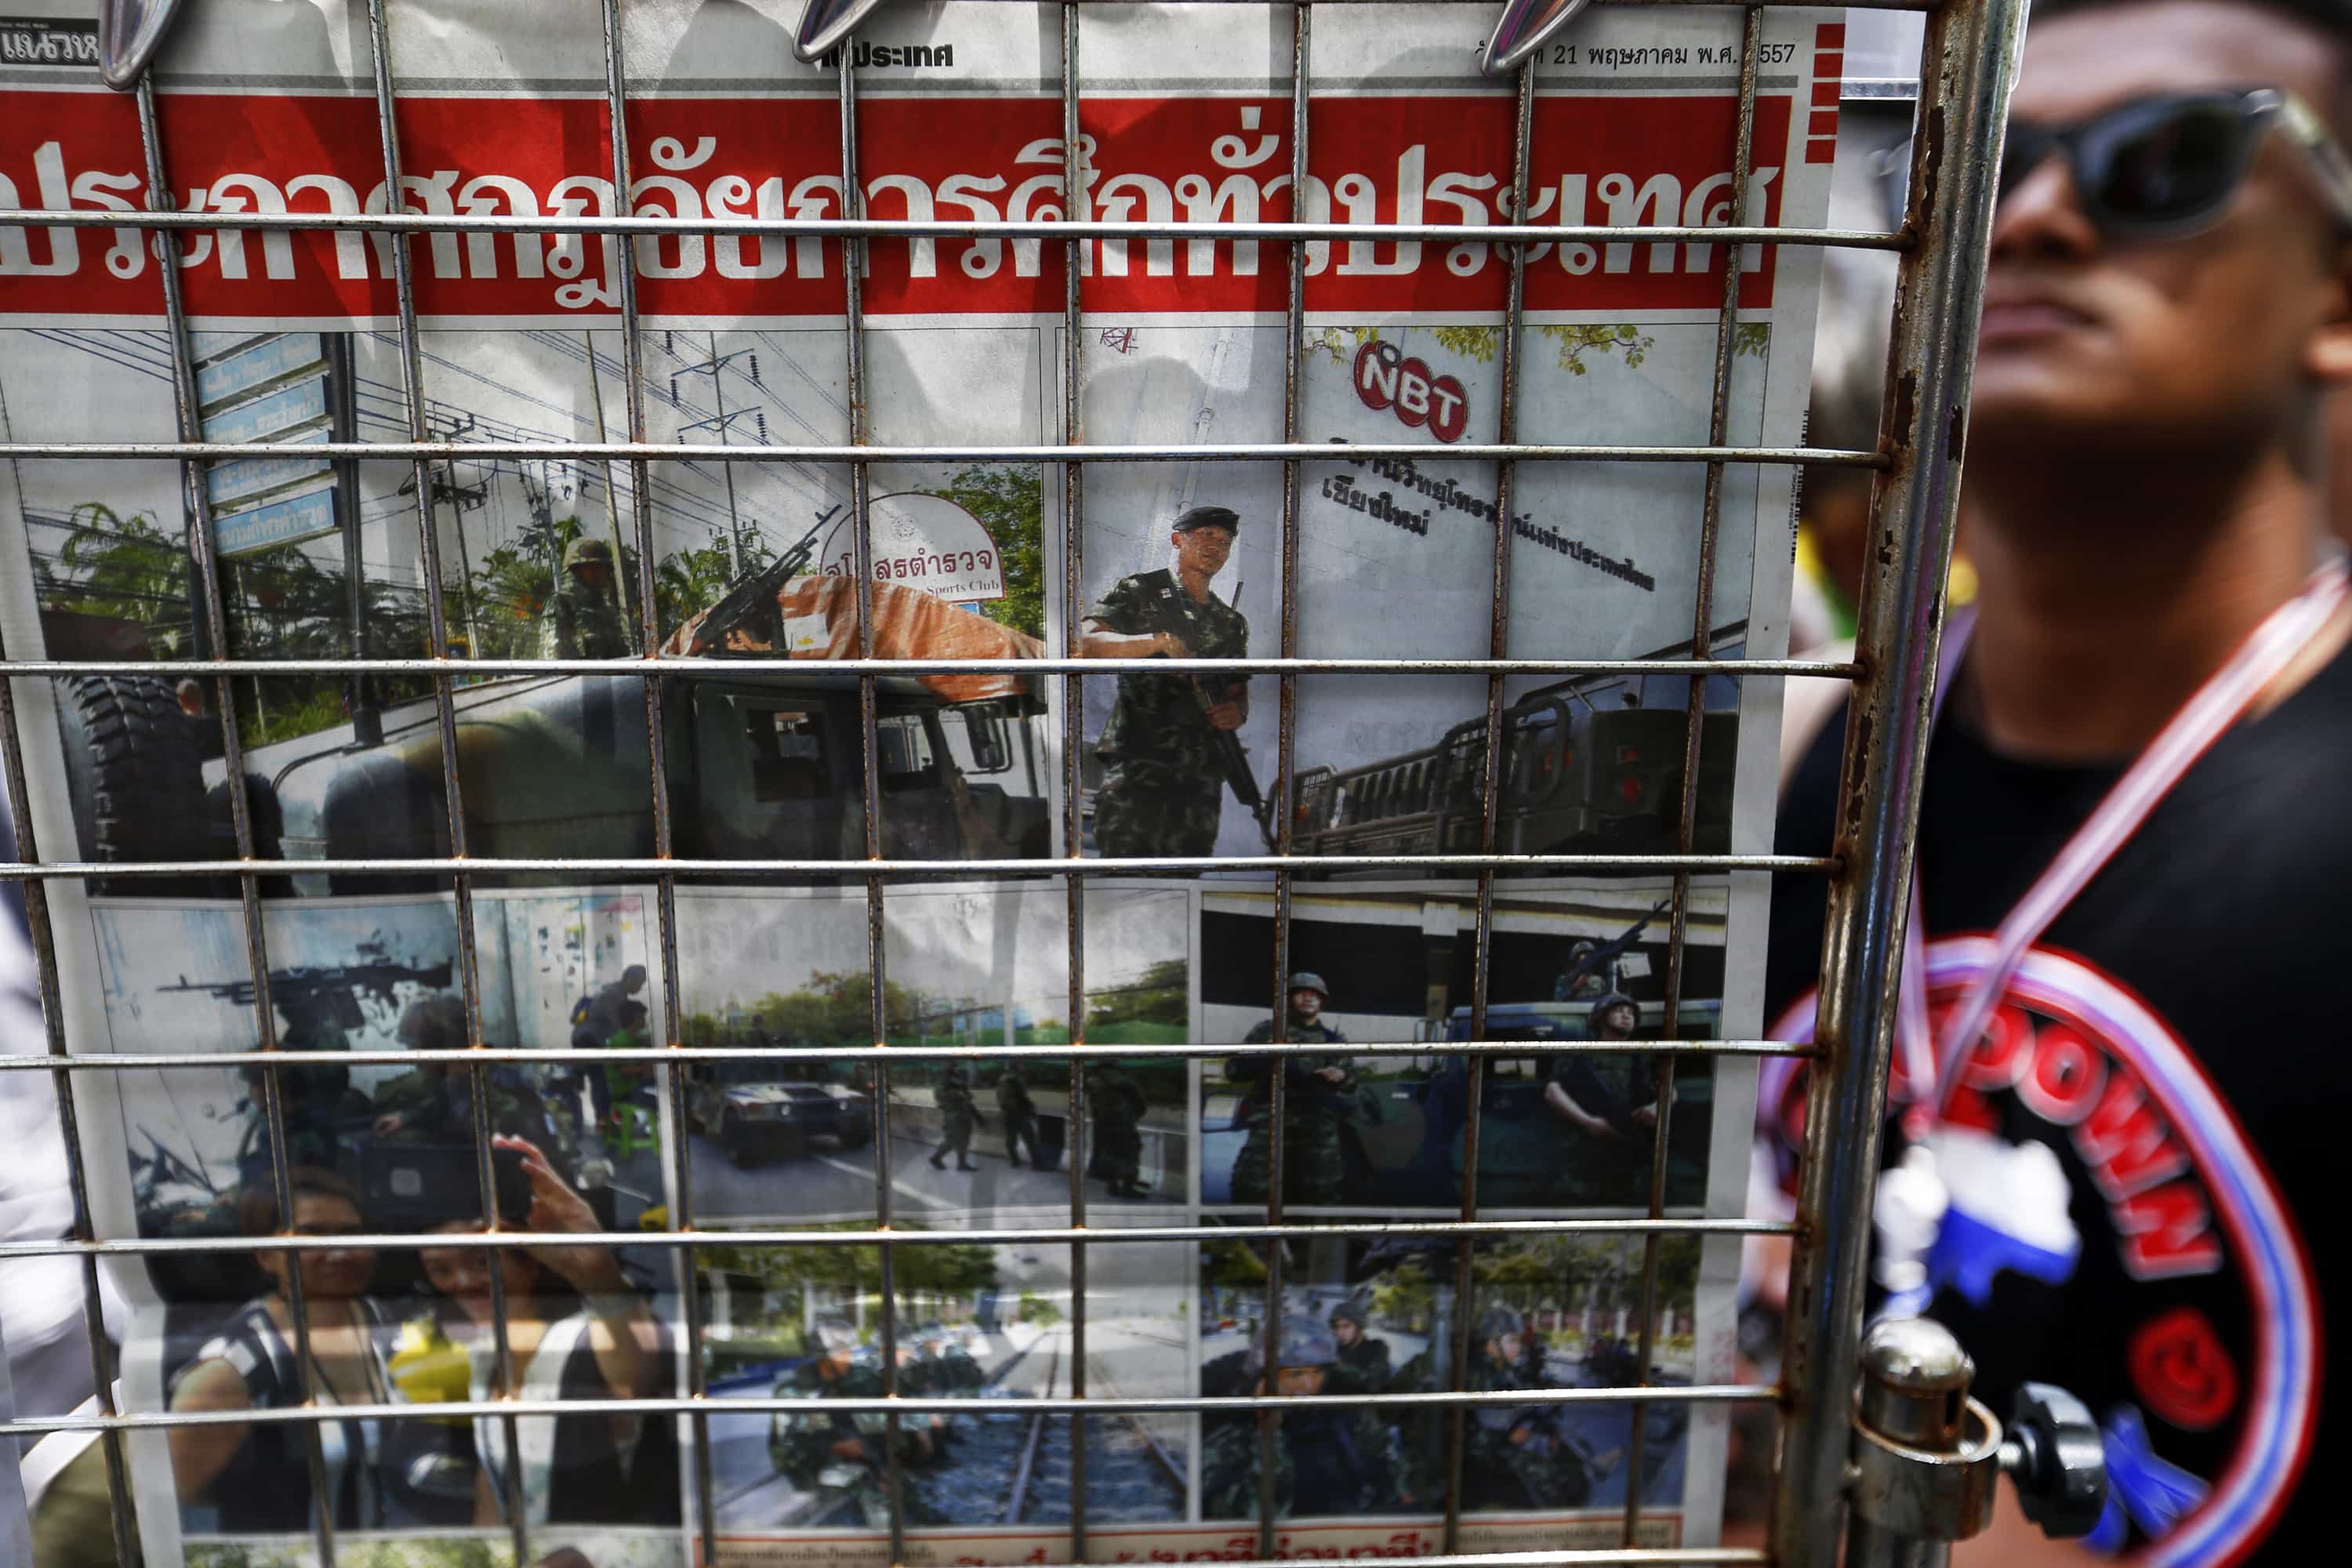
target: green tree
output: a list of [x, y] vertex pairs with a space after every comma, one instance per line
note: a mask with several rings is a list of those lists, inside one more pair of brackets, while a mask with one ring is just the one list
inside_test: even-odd
[[961, 504], [981, 521], [995, 544], [1004, 578], [1005, 598], [982, 605], [986, 616], [1035, 638], [1045, 635], [1042, 506], [1042, 468], [1037, 465], [976, 465], [961, 470], [946, 487], [928, 492]]
[[1187, 960], [1181, 958], [1154, 962], [1135, 981], [1117, 988], [1094, 994], [1088, 998], [1087, 1025], [1090, 1029], [1130, 1022], [1182, 1025], [1187, 1019], [1189, 968]]
[[1065, 1316], [1055, 1304], [1048, 1299], [1025, 1288], [1021, 1294], [1016, 1321], [1049, 1329], [1060, 1323]]
[[68, 516], [66, 536], [51, 556], [34, 555], [37, 593], [42, 611], [107, 617], [133, 623], [143, 628], [154, 657], [172, 658], [194, 657], [197, 651], [189, 616], [188, 559], [182, 538], [159, 527], [151, 513], [119, 514], [102, 503], [89, 500], [74, 507]]

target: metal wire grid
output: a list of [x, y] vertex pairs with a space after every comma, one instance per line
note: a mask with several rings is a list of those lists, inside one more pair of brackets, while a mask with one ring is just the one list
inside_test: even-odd
[[[1085, 1043], [1083, 914], [1087, 876], [1255, 869], [1275, 873], [1272, 1044], [1167, 1047], [1178, 1058], [1299, 1053], [1283, 1038], [1292, 879], [1297, 872], [1402, 868], [1475, 874], [1472, 1044], [1446, 1045], [1471, 1074], [1461, 1210], [1454, 1220], [1286, 1224], [1277, 1178], [1262, 1224], [1089, 1228], [1080, 1162], [1072, 1161], [1068, 1226], [924, 1233], [892, 1225], [886, 1060], [875, 1058], [876, 1229], [695, 1231], [680, 1074], [698, 1061], [834, 1059], [827, 1049], [656, 1047], [607, 1053], [660, 1066], [670, 1091], [673, 1230], [562, 1237], [569, 1245], [644, 1245], [680, 1251], [689, 1384], [681, 1397], [612, 1401], [503, 1399], [436, 1406], [439, 1414], [499, 1417], [511, 1453], [520, 1415], [678, 1413], [696, 1426], [695, 1519], [707, 1554], [715, 1545], [695, 1247], [877, 1245], [882, 1270], [883, 1399], [834, 1401], [843, 1413], [899, 1414], [956, 1405], [897, 1392], [892, 1257], [897, 1247], [945, 1243], [1065, 1243], [1072, 1255], [1074, 1374], [1069, 1396], [992, 1401], [997, 1409], [1066, 1415], [1073, 1425], [1072, 1555], [1086, 1558], [1085, 1417], [1146, 1411], [1261, 1413], [1259, 1554], [1274, 1558], [1273, 1416], [1290, 1398], [1089, 1398], [1084, 1387], [1087, 1246], [1099, 1241], [1268, 1244], [1266, 1360], [1278, 1367], [1282, 1243], [1292, 1238], [1438, 1235], [1457, 1242], [1452, 1392], [1318, 1396], [1326, 1405], [1440, 1406], [1449, 1425], [1444, 1563], [1495, 1561], [1458, 1552], [1464, 1418], [1482, 1404], [1779, 1403], [1785, 1417], [1771, 1549], [1634, 1550], [1641, 1488], [1629, 1488], [1620, 1550], [1507, 1554], [1521, 1563], [1833, 1562], [1864, 1246], [1870, 1139], [1839, 1132], [1869, 1127], [1885, 1092], [1894, 981], [1942, 577], [2001, 108], [2020, 17], [2013, 0], [1948, 0], [1929, 16], [1911, 210], [1901, 232], [1563, 226], [1380, 226], [1384, 239], [1483, 239], [1510, 245], [1499, 439], [1451, 447], [1451, 457], [1495, 459], [1504, 517], [1517, 461], [1695, 461], [1706, 465], [1691, 660], [1530, 660], [1507, 658], [1509, 550], [1497, 535], [1488, 659], [1302, 659], [1296, 655], [1298, 461], [1423, 454], [1413, 443], [1329, 445], [1299, 438], [1305, 240], [1363, 237], [1364, 227], [1328, 223], [866, 220], [858, 208], [856, 80], [845, 53], [838, 79], [845, 215], [840, 220], [5, 211], [0, 225], [147, 227], [162, 232], [224, 228], [820, 236], [843, 241], [850, 445], [730, 448], [728, 461], [844, 461], [851, 467], [860, 658], [834, 664], [860, 680], [871, 1032], [884, 1041], [882, 909], [890, 876], [1058, 875], [1067, 888], [1070, 1045], [888, 1047], [905, 1060], [1043, 1058], [1068, 1061], [1071, 1127], [1083, 1127], [1086, 1064], [1134, 1050]], [[243, 777], [232, 675], [374, 673], [433, 677], [451, 843], [446, 858], [259, 861], [243, 793], [228, 791], [261, 1048], [231, 1055], [73, 1056], [65, 1037], [46, 885], [62, 878], [228, 874], [220, 861], [128, 864], [44, 860], [33, 836], [11, 680], [0, 679], [0, 743], [22, 859], [0, 871], [24, 885], [47, 1020], [48, 1055], [0, 1063], [53, 1075], [69, 1156], [75, 1239], [0, 1244], [0, 1257], [68, 1254], [80, 1258], [100, 1415], [0, 1424], [7, 1436], [94, 1426], [102, 1430], [119, 1553], [133, 1545], [121, 1434], [221, 1418], [117, 1410], [96, 1300], [98, 1258], [228, 1250], [208, 1240], [96, 1239], [76, 1125], [73, 1071], [197, 1065], [259, 1067], [279, 1213], [290, 1216], [280, 1070], [314, 1062], [464, 1065], [470, 1070], [484, 1233], [436, 1237], [455, 1247], [553, 1241], [496, 1226], [483, 1072], [491, 1063], [572, 1061], [554, 1049], [311, 1053], [277, 1050], [257, 886], [261, 875], [351, 870], [446, 874], [454, 888], [468, 1036], [483, 1035], [470, 899], [474, 875], [534, 871], [654, 880], [668, 1040], [679, 1041], [676, 875], [838, 876], [843, 861], [674, 859], [661, 715], [664, 674], [787, 668], [777, 659], [454, 660], [387, 658], [257, 661], [227, 658], [203, 462], [215, 456], [408, 459], [429, 497], [428, 464], [460, 449], [425, 435], [411, 249], [393, 248], [408, 440], [390, 443], [206, 444], [195, 416], [194, 358], [176, 266], [161, 268], [173, 352], [177, 441], [0, 444], [0, 458], [179, 458], [195, 522], [188, 535], [214, 658], [165, 662], [7, 661], [10, 678], [136, 672], [215, 678], [229, 778]], [[1496, 871], [1601, 869], [1672, 873], [1666, 1035], [1677, 1034], [1693, 871], [1832, 872], [1818, 1049], [1767, 1041], [1611, 1043], [1616, 1055], [1816, 1058], [1797, 1222], [1667, 1217], [1663, 1211], [1672, 1073], [1661, 1073], [1645, 1218], [1485, 1221], [1476, 1216], [1478, 1108], [1486, 1058], [1525, 1047], [1485, 1042]], [[1485, 674], [1488, 689], [1479, 854], [1293, 857], [1286, 809], [1274, 856], [1147, 861], [1079, 858], [1080, 676], [1144, 668], [1269, 673], [1280, 682], [1279, 779], [1293, 774], [1297, 677], [1318, 673]], [[1288, 242], [1284, 441], [1178, 449], [1085, 444], [1080, 415], [1081, 244], [1097, 236]], [[866, 239], [925, 237], [1061, 239], [1066, 259], [1063, 445], [876, 446], [866, 441], [860, 253]], [[1516, 433], [1526, 244], [1630, 237], [1720, 244], [1724, 274], [1707, 446], [1642, 447], [1521, 443]], [[1165, 661], [1079, 659], [1085, 465], [1213, 458], [1284, 463], [1280, 658]], [[868, 468], [873, 461], [1054, 462], [1063, 483], [1066, 656], [1041, 661], [880, 660], [873, 658]], [[466, 851], [451, 679], [463, 673], [636, 673], [646, 681], [656, 847], [654, 858], [473, 858]], [[887, 860], [878, 816], [876, 681], [880, 674], [1010, 668], [1060, 677], [1065, 695], [1063, 855], [1044, 860]], [[1689, 675], [1683, 792], [1674, 855], [1504, 855], [1495, 852], [1505, 676], [1634, 670]], [[1874, 452], [1726, 445], [1741, 241], [1885, 248], [1901, 253], [1887, 430]], [[1858, 659], [1844, 663], [1707, 658], [1723, 477], [1729, 463], [1818, 463], [1880, 468], [1873, 511], [1885, 545], [1864, 591]], [[1703, 685], [1707, 674], [1846, 677], [1858, 682], [1838, 858], [1694, 854]], [[1642, 1236], [1640, 1387], [1468, 1393], [1470, 1257], [1477, 1241], [1565, 1232]], [[1790, 1235], [1798, 1249], [1783, 1384], [1649, 1387], [1660, 1242], [1666, 1236]], [[463, 456], [583, 458], [630, 464], [637, 547], [653, 559], [647, 463], [708, 455], [708, 448], [646, 441], [634, 260], [617, 267], [626, 442], [463, 444]], [[336, 1556], [298, 1269], [288, 1272], [305, 1406], [237, 1415], [236, 1420], [304, 1427], [322, 1568]], [[614, 184], [628, 189], [627, 100], [619, 0], [602, 0]], [[1732, 210], [1745, 211], [1763, 5], [1744, 10]], [[385, 5], [368, 0], [373, 86], [388, 189], [402, 188]], [[1313, 8], [1347, 0], [1307, 0], [1294, 8], [1292, 178], [1305, 185]], [[1062, 83], [1066, 189], [1076, 184], [1079, 5], [1063, 0]], [[1511, 189], [1524, 213], [1536, 93], [1532, 64], [1517, 76]], [[150, 81], [140, 82], [137, 106], [152, 201], [171, 191]], [[436, 648], [447, 644], [431, 508], [419, 506], [428, 623]], [[284, 1237], [239, 1241], [235, 1250], [414, 1246], [414, 1237]], [[903, 1480], [895, 1440], [887, 1442], [891, 1558], [904, 1561]], [[1272, 1169], [1283, 1171], [1284, 1073], [1271, 1074]], [[512, 1386], [506, 1305], [491, 1270], [501, 1384]], [[530, 1557], [512, 1469], [507, 1503], [518, 1564]], [[657, 626], [651, 573], [641, 574], [638, 612], [650, 646]], [[407, 1406], [340, 1406], [336, 1419], [396, 1416]], [[729, 1400], [730, 1411], [790, 1410], [795, 1400]], [[1630, 1474], [1643, 1470], [1643, 1422], [1634, 1421]], [[1358, 1051], [1414, 1049], [1411, 1042], [1361, 1042]]]

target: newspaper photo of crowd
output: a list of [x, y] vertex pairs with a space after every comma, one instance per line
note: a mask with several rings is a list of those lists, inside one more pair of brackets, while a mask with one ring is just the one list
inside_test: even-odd
[[[1467, 1392], [1688, 1384], [1695, 1365], [1699, 1248], [1694, 1240], [1661, 1247], [1649, 1364], [1640, 1359], [1643, 1248], [1639, 1239], [1566, 1236], [1519, 1240], [1476, 1249], [1465, 1324], [1457, 1308], [1458, 1255], [1453, 1243], [1408, 1239], [1286, 1241], [1279, 1310], [1268, 1304], [1269, 1259], [1264, 1244], [1223, 1240], [1202, 1247], [1201, 1390], [1205, 1396], [1423, 1394], [1450, 1390], [1456, 1334], [1467, 1333]], [[1550, 1513], [1622, 1503], [1630, 1486], [1633, 1422], [1643, 1422], [1642, 1494], [1652, 1501], [1681, 1494], [1689, 1412], [1681, 1405], [1529, 1402], [1475, 1405], [1465, 1418], [1459, 1481], [1465, 1511]], [[1285, 1410], [1276, 1415], [1275, 1506], [1286, 1518], [1425, 1514], [1442, 1510], [1449, 1483], [1446, 1415], [1424, 1406], [1354, 1405]], [[1258, 1513], [1261, 1445], [1252, 1413], [1203, 1417], [1202, 1518], [1249, 1519]]]

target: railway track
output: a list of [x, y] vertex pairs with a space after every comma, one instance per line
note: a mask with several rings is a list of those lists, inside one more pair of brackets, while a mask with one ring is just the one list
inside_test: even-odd
[[[1162, 1521], [1183, 1518], [1187, 1481], [1185, 1468], [1135, 1415], [1108, 1414], [1087, 1418], [1086, 1490], [1087, 1519], [1101, 1522]], [[1066, 1523], [1070, 1520], [1073, 1482], [1072, 1420], [1066, 1415], [1032, 1415], [1024, 1424], [1018, 1458], [1001, 1508], [1003, 1523]], [[1038, 1394], [1050, 1398], [1066, 1380], [1064, 1342], [1057, 1337]]]

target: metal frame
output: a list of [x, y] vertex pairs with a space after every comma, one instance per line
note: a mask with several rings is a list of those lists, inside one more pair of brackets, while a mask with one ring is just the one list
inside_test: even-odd
[[[257, 887], [262, 876], [354, 870], [440, 874], [454, 889], [467, 1035], [479, 1042], [482, 1014], [470, 910], [476, 876], [533, 871], [654, 883], [668, 1040], [680, 1039], [675, 879], [681, 873], [863, 879], [874, 1040], [883, 1041], [884, 900], [890, 878], [943, 874], [1065, 879], [1068, 910], [1070, 1045], [890, 1047], [897, 1060], [1053, 1058], [1069, 1063], [1070, 1127], [1083, 1127], [1087, 1064], [1136, 1050], [1085, 1042], [1084, 911], [1089, 876], [1270, 870], [1274, 886], [1273, 1044], [1170, 1047], [1175, 1058], [1303, 1053], [1282, 1038], [1293, 877], [1306, 871], [1402, 868], [1475, 876], [1473, 1044], [1358, 1043], [1356, 1051], [1437, 1051], [1467, 1058], [1472, 1087], [1459, 1215], [1419, 1222], [1286, 1223], [1278, 1178], [1263, 1225], [1088, 1226], [1081, 1155], [1071, 1160], [1068, 1226], [929, 1233], [897, 1228], [891, 1207], [886, 1060], [874, 1057], [877, 1206], [872, 1230], [695, 1230], [680, 1074], [698, 1061], [836, 1058], [829, 1049], [653, 1047], [608, 1055], [658, 1065], [668, 1082], [676, 1209], [669, 1232], [562, 1237], [569, 1243], [661, 1247], [679, 1258], [690, 1381], [679, 1397], [627, 1401], [490, 1399], [436, 1410], [501, 1417], [511, 1453], [520, 1415], [630, 1412], [688, 1416], [698, 1438], [689, 1520], [708, 1551], [716, 1536], [694, 1262], [698, 1246], [879, 1246], [885, 1398], [836, 1404], [885, 1415], [965, 1405], [898, 1393], [892, 1260], [897, 1247], [947, 1242], [1052, 1243], [1071, 1248], [1075, 1341], [1070, 1395], [991, 1403], [1071, 1419], [1073, 1560], [1087, 1558], [1084, 1423], [1088, 1415], [1145, 1411], [1261, 1412], [1259, 1556], [1276, 1557], [1271, 1417], [1293, 1399], [1092, 1398], [1084, 1386], [1087, 1247], [1229, 1239], [1269, 1243], [1267, 1359], [1278, 1364], [1283, 1241], [1431, 1234], [1459, 1238], [1452, 1387], [1466, 1384], [1472, 1249], [1480, 1239], [1568, 1233], [1642, 1236], [1640, 1387], [1319, 1396], [1329, 1405], [1441, 1406], [1448, 1419], [1444, 1568], [1492, 1560], [1459, 1552], [1465, 1414], [1486, 1404], [1778, 1404], [1784, 1418], [1771, 1549], [1635, 1550], [1641, 1489], [1631, 1488], [1617, 1551], [1509, 1553], [1518, 1563], [1833, 1563], [1842, 1512], [1876, 1120], [1885, 1091], [1907, 879], [2002, 107], [2021, 23], [2021, 0], [1863, 0], [1871, 8], [1930, 11], [1910, 210], [1900, 232], [1538, 225], [1382, 225], [1381, 237], [1509, 245], [1498, 439], [1449, 447], [1449, 458], [1496, 461], [1503, 516], [1519, 462], [1674, 462], [1706, 466], [1693, 659], [1541, 660], [1508, 658], [1509, 548], [1496, 550], [1488, 658], [1316, 659], [1297, 657], [1299, 462], [1425, 455], [1419, 443], [1322, 444], [1300, 438], [1305, 241], [1365, 236], [1342, 223], [869, 220], [858, 207], [856, 84], [845, 52], [838, 81], [845, 216], [807, 219], [0, 211], [0, 226], [147, 228], [174, 258], [182, 230], [581, 234], [603, 237], [616, 258], [625, 440], [580, 443], [435, 441], [425, 425], [411, 245], [393, 248], [406, 440], [211, 445], [199, 438], [191, 342], [176, 266], [162, 267], [179, 426], [175, 441], [0, 443], [0, 458], [180, 460], [211, 658], [173, 661], [5, 660], [0, 671], [0, 748], [21, 858], [0, 871], [24, 888], [48, 1024], [46, 1056], [0, 1059], [0, 1068], [50, 1073], [65, 1126], [75, 1212], [72, 1240], [0, 1243], [0, 1258], [74, 1255], [93, 1304], [98, 1258], [232, 1249], [210, 1241], [96, 1238], [75, 1122], [76, 1074], [194, 1063], [261, 1068], [280, 1212], [290, 1212], [279, 1073], [309, 1062], [463, 1064], [471, 1073], [485, 1232], [436, 1237], [436, 1245], [491, 1247], [555, 1238], [496, 1228], [482, 1073], [493, 1063], [576, 1061], [562, 1048], [314, 1053], [276, 1049]], [[710, 458], [709, 447], [647, 441], [633, 237], [673, 233], [837, 238], [845, 250], [848, 444], [728, 447], [722, 461], [848, 464], [859, 583], [859, 657], [830, 667], [857, 676], [865, 743], [865, 858], [861, 861], [675, 859], [659, 683], [670, 672], [782, 670], [793, 660], [658, 658], [652, 572], [639, 573], [643, 659], [456, 660], [441, 657], [247, 661], [228, 658], [202, 466], [217, 455], [409, 461], [423, 502], [436, 459], [559, 458], [628, 466], [640, 559], [654, 560], [648, 464]], [[1174, 860], [1080, 859], [1080, 679], [1147, 668], [1145, 661], [1077, 658], [1087, 465], [1214, 459], [1284, 465], [1280, 657], [1148, 665], [1276, 677], [1281, 780], [1292, 775], [1297, 677], [1334, 672], [1486, 676], [1487, 738], [1479, 854], [1297, 857], [1285, 810], [1274, 855]], [[1662, 1074], [1645, 1216], [1627, 1219], [1480, 1220], [1475, 1179], [1486, 1058], [1527, 1047], [1485, 1042], [1496, 872], [1589, 868], [1672, 874], [1665, 1033], [1678, 1032], [1692, 874], [1741, 870], [1828, 874], [1832, 897], [1818, 1047], [1759, 1040], [1610, 1044], [1612, 1054], [1812, 1058], [1802, 1193], [1795, 1222], [1667, 1217], [1664, 1198], [1671, 1074]], [[238, 860], [104, 865], [44, 858], [27, 805], [13, 679], [142, 672], [215, 681], [230, 779], [242, 776], [232, 677], [311, 674], [431, 676], [441, 742], [451, 851], [445, 858], [260, 861], [241, 792], [230, 791]], [[1081, 419], [1082, 242], [1107, 237], [1271, 240], [1288, 256], [1284, 440], [1178, 449], [1087, 443]], [[920, 236], [1058, 240], [1065, 249], [1062, 444], [887, 446], [868, 442], [860, 257], [866, 242]], [[1633, 238], [1715, 245], [1723, 279], [1707, 444], [1665, 447], [1520, 442], [1516, 424], [1526, 244]], [[884, 660], [872, 658], [870, 464], [998, 460], [1057, 466], [1063, 489], [1065, 650], [1044, 661]], [[466, 853], [452, 677], [564, 670], [644, 677], [656, 846], [653, 858], [478, 858]], [[878, 816], [876, 682], [880, 675], [1012, 668], [1061, 678], [1066, 727], [1062, 853], [1048, 858], [946, 861], [886, 859]], [[74, 1056], [64, 1035], [47, 886], [61, 879], [194, 875], [236, 877], [257, 989], [261, 1049], [230, 1055]], [[1675, 854], [1509, 856], [1495, 852], [1506, 675], [1628, 671], [1690, 677]], [[1744, 243], [1885, 249], [1900, 256], [1887, 425], [1874, 451], [1727, 445], [1730, 370]], [[1819, 464], [1874, 468], [1878, 548], [1852, 662], [1710, 658], [1712, 573], [1727, 466]], [[1703, 687], [1707, 675], [1839, 677], [1857, 683], [1836, 854], [1829, 858], [1694, 853]], [[1797, 1252], [1786, 1370], [1780, 1385], [1648, 1386], [1661, 1238], [1669, 1236], [1790, 1236]], [[335, 1551], [315, 1407], [206, 1415], [121, 1414], [94, 1305], [89, 1319], [100, 1414], [0, 1422], [0, 1437], [90, 1428], [103, 1433], [120, 1552], [132, 1545], [121, 1434], [228, 1420], [304, 1426], [322, 1566]], [[1744, 211], [1764, 0], [1735, 0], [1744, 15], [1731, 210]], [[621, 0], [601, 0], [613, 179], [630, 186]], [[385, 0], [366, 0], [382, 152], [389, 188], [402, 188]], [[1307, 0], [1294, 7], [1292, 180], [1305, 172], [1313, 10], [1348, 0]], [[1065, 180], [1076, 182], [1080, 7], [1061, 0]], [[1526, 211], [1537, 80], [1533, 65], [1517, 73], [1512, 210]], [[447, 626], [433, 508], [420, 504], [420, 542], [432, 646], [444, 648]], [[137, 101], [152, 202], [170, 191], [151, 82]], [[283, 1237], [233, 1248], [414, 1247], [415, 1237]], [[888, 1444], [891, 1561], [905, 1560], [901, 1467]], [[493, 1300], [499, 1372], [512, 1384], [503, 1291]], [[1282, 1167], [1283, 1073], [1272, 1075], [1274, 1170]], [[516, 1561], [530, 1562], [528, 1531], [509, 1487]], [[292, 1295], [307, 1391], [307, 1326], [297, 1270]], [[729, 1410], [793, 1409], [797, 1401], [752, 1399]], [[1634, 1422], [1630, 1466], [1641, 1474], [1643, 1423]]]

